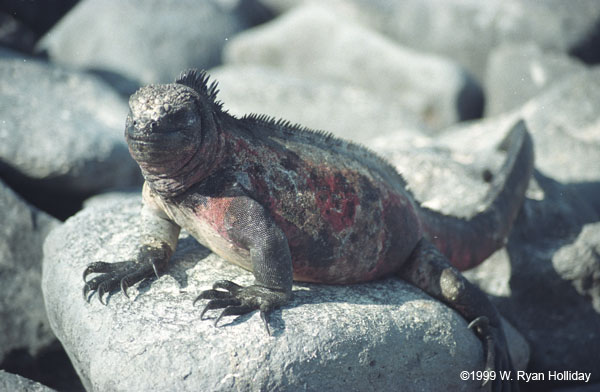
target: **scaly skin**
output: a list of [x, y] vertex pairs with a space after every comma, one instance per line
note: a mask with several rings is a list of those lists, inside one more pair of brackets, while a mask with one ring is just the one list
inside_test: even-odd
[[[208, 86], [206, 74], [188, 70], [174, 84], [146, 86], [131, 96], [125, 134], [131, 154], [138, 163], [146, 180], [143, 192], [142, 226], [143, 238], [137, 260], [114, 263], [91, 263], [84, 272], [84, 278], [91, 273], [102, 273], [84, 285], [84, 295], [96, 290], [100, 295], [121, 288], [125, 294], [128, 287], [146, 277], [163, 271], [175, 249], [180, 228], [185, 228], [201, 243], [225, 259], [253, 272], [257, 283], [244, 288], [228, 281], [217, 281], [212, 290], [203, 291], [197, 299], [210, 299], [203, 311], [224, 308], [217, 320], [226, 315], [242, 314], [259, 309], [268, 331], [268, 315], [271, 310], [288, 302], [291, 296], [292, 280], [336, 284], [363, 282], [395, 274], [454, 308], [470, 322], [485, 344], [487, 369], [508, 370], [512, 368], [498, 313], [485, 295], [469, 283], [449, 262], [462, 269], [476, 265], [503, 245], [522, 202], [533, 165], [531, 141], [523, 123], [517, 124], [511, 133], [507, 162], [490, 188], [485, 211], [468, 220], [445, 216], [421, 207], [407, 190], [405, 182], [392, 166], [367, 149], [325, 134], [264, 117], [251, 115], [239, 119], [227, 114], [216, 100], [216, 84]], [[510, 388], [510, 384], [494, 384], [494, 389]]]

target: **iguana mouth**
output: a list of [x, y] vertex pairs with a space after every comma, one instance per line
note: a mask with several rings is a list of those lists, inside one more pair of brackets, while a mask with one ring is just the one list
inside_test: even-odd
[[152, 143], [163, 142], [170, 140], [179, 133], [179, 129], [173, 128], [161, 127], [158, 123], [153, 121], [142, 127], [137, 126], [135, 120], [132, 124], [127, 126], [125, 132], [126, 139], [129, 141]]
[[[130, 131], [128, 128], [127, 133], [127, 140], [130, 141], [145, 143], [151, 143], [164, 142], [167, 135], [167, 133], [154, 133], [150, 134], [141, 132]], [[168, 133], [173, 133], [173, 131]]]

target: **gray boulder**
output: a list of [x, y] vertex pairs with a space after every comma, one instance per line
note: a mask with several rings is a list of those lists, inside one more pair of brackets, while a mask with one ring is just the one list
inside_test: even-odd
[[55, 340], [47, 318], [41, 291], [42, 248], [43, 242], [48, 232], [59, 224], [57, 220], [27, 204], [0, 180], [0, 250], [0, 330], [0, 364], [13, 350], [24, 350], [32, 356], [49, 347]]
[[389, 105], [404, 109], [414, 114], [431, 128], [439, 128], [464, 120], [482, 116], [483, 96], [481, 89], [462, 67], [446, 59], [403, 47], [379, 33], [339, 17], [334, 11], [321, 5], [312, 4], [298, 7], [269, 23], [246, 31], [231, 39], [225, 48], [224, 55], [226, 64], [245, 65], [249, 64], [273, 67], [295, 76], [331, 81], [360, 87], [379, 97], [380, 101], [387, 101]]
[[84, 0], [72, 9], [39, 43], [38, 49], [47, 52], [52, 60], [83, 68], [102, 71], [117, 74], [124, 78], [141, 84], [170, 82], [183, 70], [191, 67], [208, 68], [220, 63], [222, 46], [231, 36], [250, 25], [248, 4], [256, 5], [255, 1], [221, 1], [217, 0], [197, 1], [190, 0], [160, 1], [133, 0], [124, 2], [116, 0]]
[[564, 246], [555, 253], [552, 259], [552, 264], [558, 275], [562, 278], [571, 282], [578, 294], [590, 298], [595, 311], [600, 314], [600, 223], [585, 225], [577, 237], [577, 239], [570, 244]]
[[600, 17], [600, 2], [593, 0], [583, 0], [567, 2], [560, 0], [539, 1], [531, 0], [490, 0], [486, 1], [440, 0], [410, 0], [404, 1], [382, 0], [347, 0], [358, 9], [353, 13], [364, 23], [388, 35], [403, 44], [424, 51], [436, 53], [455, 60], [477, 76], [480, 81], [484, 79], [488, 54], [494, 47], [507, 43], [535, 42], [542, 49], [564, 52], [585, 53], [587, 49], [598, 51], [597, 23]]
[[490, 116], [500, 114], [519, 107], [527, 101], [566, 77], [585, 70], [585, 65], [561, 52], [545, 52], [533, 43], [519, 44], [505, 45], [493, 50], [490, 55], [486, 71], [485, 89], [486, 93], [486, 115]]
[[[480, 369], [483, 363], [481, 343], [466, 327], [466, 322], [454, 312], [406, 283], [393, 279], [352, 286], [331, 286], [311, 284], [295, 285], [293, 302], [272, 315], [270, 324], [273, 335], [267, 336], [258, 313], [222, 320], [220, 328], [215, 328], [210, 320], [200, 320], [200, 306], [194, 308], [191, 303], [197, 294], [218, 279], [232, 279], [241, 284], [252, 283], [251, 274], [225, 262], [183, 233], [167, 274], [130, 289], [131, 301], [119, 293], [108, 297], [108, 306], [102, 306], [94, 294], [88, 304], [81, 296], [81, 274], [87, 263], [96, 260], [115, 261], [133, 257], [140, 236], [137, 222], [140, 206], [139, 196], [120, 199], [99, 199], [50, 234], [45, 244], [43, 291], [52, 328], [62, 342], [88, 391], [102, 391], [293, 390], [448, 390], [479, 391], [478, 382], [461, 382], [458, 373], [460, 369]], [[518, 368], [523, 368], [527, 360], [527, 346], [506, 323], [513, 357]]]
[[270, 67], [251, 65], [227, 65], [210, 70], [211, 78], [218, 81], [220, 91], [218, 98], [224, 102], [224, 108], [238, 117], [251, 113], [264, 114], [277, 118], [281, 118], [315, 129], [320, 129], [354, 141], [364, 142], [376, 135], [386, 135], [401, 131], [419, 135], [422, 129], [427, 129], [413, 114], [358, 86], [295, 76]]
[[600, 67], [594, 67], [587, 71], [583, 71], [565, 78], [554, 86], [533, 98], [519, 108], [502, 115], [471, 124], [457, 126], [446, 131], [439, 137], [439, 142], [457, 150], [467, 156], [473, 151], [480, 151], [484, 149], [492, 149], [504, 136], [506, 130], [520, 118], [524, 118], [535, 142], [536, 167], [546, 175], [556, 180], [568, 183], [600, 182], [600, 133], [598, 129], [598, 111], [600, 107]]
[[123, 135], [124, 123], [128, 109], [126, 102], [107, 85], [97, 78], [84, 73], [68, 70], [27, 57], [13, 54], [0, 56], [0, 119], [0, 176], [14, 183], [34, 184], [36, 188], [66, 193], [93, 193], [108, 188], [129, 186], [140, 183], [139, 169], [130, 156]]
[[5, 370], [0, 370], [0, 390], [4, 391], [17, 392], [54, 392], [55, 390], [45, 386], [39, 383], [32, 380], [27, 379], [18, 375], [9, 373], [4, 371]]

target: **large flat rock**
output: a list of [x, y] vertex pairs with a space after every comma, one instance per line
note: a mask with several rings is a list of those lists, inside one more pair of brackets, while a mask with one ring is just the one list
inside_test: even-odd
[[[50, 234], [46, 242], [43, 281], [44, 297], [52, 327], [63, 344], [88, 391], [101, 391], [296, 390], [374, 390], [400, 390], [411, 391], [434, 390], [480, 391], [478, 382], [461, 382], [458, 371], [465, 369], [481, 369], [483, 365], [481, 344], [457, 313], [404, 282], [394, 279], [352, 286], [333, 286], [304, 284], [294, 286], [294, 299], [290, 304], [273, 313], [270, 324], [273, 336], [267, 336], [258, 313], [220, 321], [221, 327], [216, 329], [210, 320], [200, 320], [200, 307], [192, 307], [194, 297], [218, 279], [231, 279], [241, 284], [252, 283], [251, 274], [225, 262], [183, 234], [167, 274], [130, 290], [131, 301], [119, 293], [108, 297], [108, 306], [101, 305], [95, 294], [89, 304], [83, 300], [81, 274], [87, 263], [98, 260], [115, 261], [133, 257], [139, 239], [138, 218], [140, 207], [140, 196], [112, 197], [97, 200]], [[523, 368], [527, 360], [527, 345], [507, 326], [509, 339], [517, 368]]]

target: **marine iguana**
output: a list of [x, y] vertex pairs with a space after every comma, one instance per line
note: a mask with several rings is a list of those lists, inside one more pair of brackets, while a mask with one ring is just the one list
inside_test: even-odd
[[[274, 309], [287, 303], [292, 295], [292, 281], [344, 284], [363, 282], [394, 275], [409, 282], [458, 311], [484, 343], [487, 370], [513, 370], [498, 312], [483, 293], [464, 278], [458, 270], [475, 266], [503, 245], [523, 200], [533, 166], [532, 142], [523, 122], [517, 123], [511, 132], [507, 160], [490, 187], [485, 210], [469, 219], [445, 216], [419, 205], [408, 190], [404, 180], [390, 164], [366, 148], [320, 131], [315, 131], [262, 115], [250, 115], [238, 118], [227, 113], [217, 99], [217, 84], [209, 81], [206, 73], [190, 70], [181, 74], [175, 83], [144, 86], [130, 97], [125, 136], [132, 156], [138, 163], [145, 178], [141, 216], [142, 242], [136, 259], [112, 263], [96, 262], [89, 264], [83, 274], [84, 282], [90, 273], [101, 273], [84, 284], [84, 296], [87, 300], [97, 290], [101, 303], [103, 294], [121, 289], [126, 296], [128, 287], [154, 274], [158, 277], [166, 268], [177, 244], [180, 228], [184, 228], [202, 244], [226, 260], [253, 272], [256, 284], [244, 287], [229, 281], [217, 281], [210, 290], [202, 291], [197, 299], [210, 299], [200, 314], [224, 307], [214, 325], [224, 316], [244, 314], [258, 309], [268, 332], [268, 315]], [[494, 389], [502, 387], [497, 379]]]

